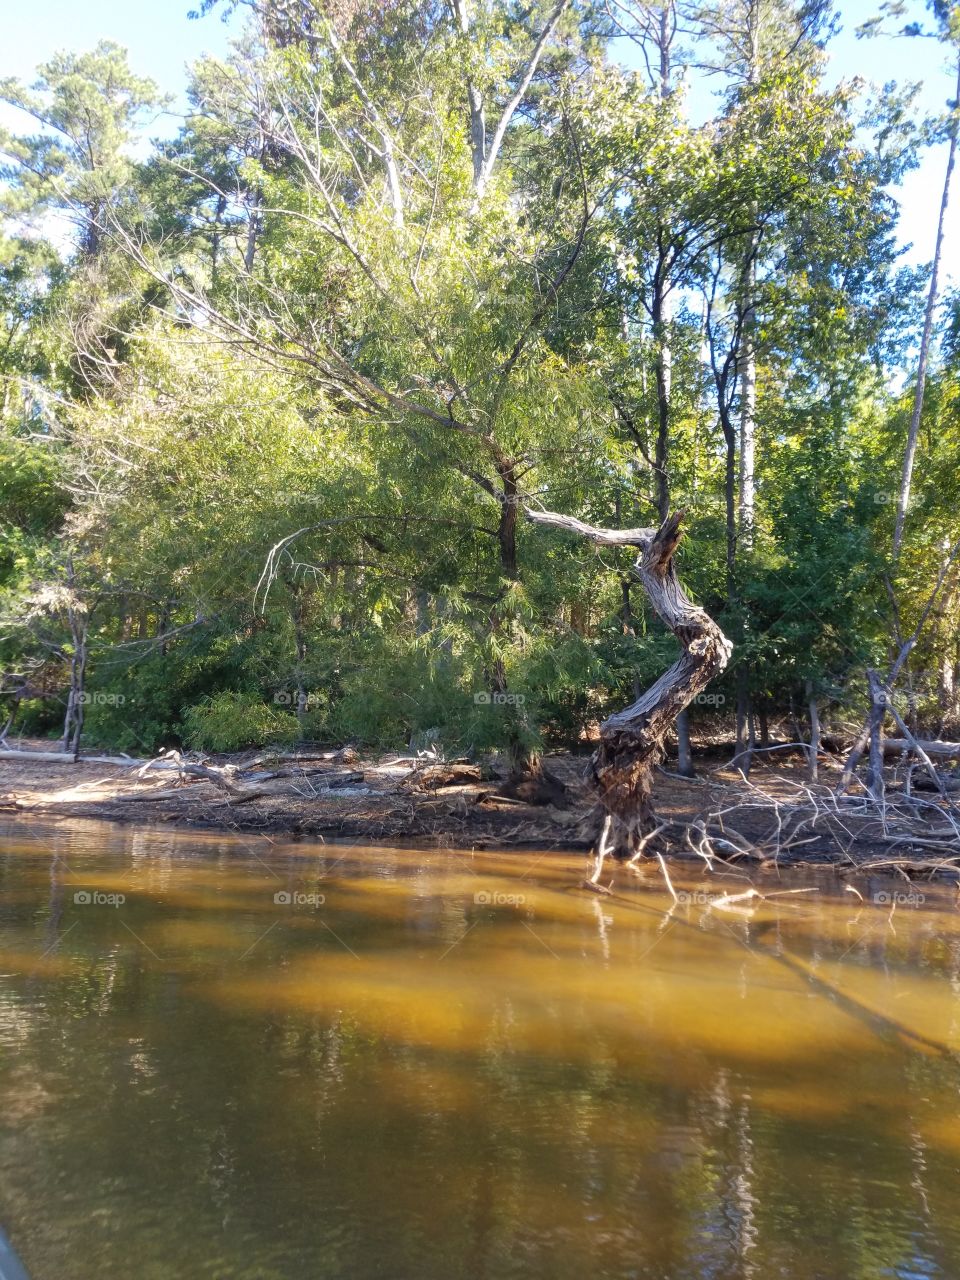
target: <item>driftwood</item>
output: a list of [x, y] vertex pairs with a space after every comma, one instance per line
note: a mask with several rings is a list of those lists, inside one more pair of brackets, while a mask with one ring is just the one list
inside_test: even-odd
[[[210, 782], [228, 793], [229, 803], [245, 803], [255, 799], [279, 794], [275, 791], [264, 787], [263, 783], [288, 778], [306, 778], [309, 774], [326, 773], [325, 769], [285, 768], [244, 776], [244, 772], [236, 765], [214, 766], [202, 761], [190, 761], [176, 751], [170, 751], [158, 759], [147, 761], [136, 775], [142, 779], [150, 770], [175, 768], [182, 782], [189, 778]], [[322, 789], [327, 790], [361, 782], [365, 779], [361, 770], [333, 775], [327, 774]], [[172, 798], [181, 794], [176, 788], [160, 793], [155, 792], [141, 798], [154, 800]], [[331, 753], [329, 759], [345, 759], [345, 753]]]
[[564, 515], [527, 509], [530, 520], [574, 532], [602, 545], [629, 545], [640, 549], [634, 569], [654, 610], [680, 642], [683, 651], [677, 662], [628, 708], [609, 717], [600, 727], [600, 743], [590, 762], [589, 779], [606, 814], [596, 852], [597, 870], [591, 879], [594, 884], [605, 854], [614, 852], [631, 858], [655, 821], [650, 798], [653, 770], [664, 754], [666, 738], [680, 712], [726, 667], [733, 647], [716, 623], [686, 595], [675, 572], [674, 555], [680, 539], [681, 511], [668, 517], [658, 529], [603, 530]]
[[[725, 791], [719, 802], [687, 831], [690, 849], [710, 864], [711, 859], [735, 862], [744, 856], [774, 866], [782, 859], [793, 860], [802, 848], [805, 859], [817, 851], [842, 866], [864, 866], [862, 851], [881, 846], [904, 851], [898, 857], [886, 859], [883, 865], [890, 868], [921, 866], [929, 874], [953, 869], [960, 860], [960, 811], [948, 795], [914, 794], [889, 787], [881, 804], [867, 792], [857, 796], [839, 794], [830, 786], [781, 778], [778, 784], [790, 790], [788, 796], [773, 796], [745, 780]], [[730, 825], [731, 815], [739, 822], [767, 828], [761, 836], [747, 839]], [[910, 854], [916, 848], [943, 855], [917, 864]]]
[[955, 795], [960, 794], [960, 779], [948, 779], [938, 778], [936, 783], [923, 775], [914, 779], [912, 783], [913, 790], [937, 792], [942, 795]]
[[8, 760], [21, 763], [60, 764], [81, 764], [100, 763], [123, 767], [132, 767], [141, 766], [145, 761], [125, 756], [102, 755], [76, 756], [72, 753], [52, 752], [17, 751], [10, 749], [0, 751], [0, 760]]
[[287, 751], [279, 749], [261, 751], [249, 758], [243, 757], [238, 761], [239, 768], [245, 772], [253, 770], [264, 764], [279, 765], [291, 763], [296, 765], [301, 764], [323, 762], [335, 762], [347, 764], [355, 763], [359, 758], [359, 754], [353, 746], [348, 745], [335, 750], [295, 750]]
[[0, 760], [9, 760], [24, 763], [28, 762], [41, 764], [52, 763], [60, 764], [67, 763], [74, 763], [76, 758], [73, 752], [44, 752], [22, 751], [10, 749], [1, 749], [0, 754]]
[[[915, 740], [917, 746], [929, 757], [935, 758], [960, 759], [960, 743], [955, 743], [936, 740], [921, 740]], [[888, 755], [900, 754], [911, 751], [914, 742], [905, 738], [885, 738], [883, 744], [884, 753]]]
[[[227, 792], [224, 804], [243, 804], [257, 799], [287, 795], [291, 792], [261, 786], [259, 782], [272, 781], [293, 775], [286, 772], [266, 775], [255, 785], [228, 784], [226, 779], [211, 775], [192, 773], [192, 777], [199, 783], [209, 781]], [[179, 785], [151, 791], [134, 792], [121, 796], [124, 803], [156, 802], [170, 800], [179, 800], [190, 794], [192, 788]], [[352, 771], [347, 773], [329, 774], [324, 778], [322, 786], [311, 788], [316, 792], [332, 792], [340, 788], [356, 785], [364, 781], [363, 771]], [[306, 777], [308, 772], [319, 771], [306, 771], [301, 776]]]
[[[352, 771], [350, 772], [327, 776], [319, 788], [310, 783], [313, 792], [336, 792], [345, 787], [354, 787], [364, 781], [363, 771]], [[241, 804], [257, 799], [290, 794], [289, 790], [279, 791], [266, 787], [256, 786], [232, 791], [223, 803], [230, 804]]]
[[481, 781], [481, 769], [477, 765], [461, 762], [433, 764], [415, 772], [410, 780], [413, 785], [430, 790], [436, 790], [444, 787], [461, 785]]
[[[24, 763], [76, 763], [80, 764], [99, 763], [144, 769], [182, 771], [181, 756], [176, 752], [167, 753], [154, 759], [147, 760], [126, 755], [76, 755], [72, 752], [20, 750], [0, 747], [0, 759]], [[259, 765], [268, 761], [278, 765], [293, 764], [290, 770], [277, 769], [271, 773], [270, 777], [293, 776], [312, 771], [299, 766], [314, 763], [354, 763], [360, 756], [353, 747], [348, 746], [336, 751], [307, 753], [287, 752], [263, 752], [249, 760], [242, 760], [236, 767], [243, 773], [251, 772]]]

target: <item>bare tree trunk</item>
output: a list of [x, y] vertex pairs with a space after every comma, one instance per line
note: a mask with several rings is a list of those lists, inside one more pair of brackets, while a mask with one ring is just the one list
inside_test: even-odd
[[597, 856], [609, 850], [632, 855], [644, 829], [653, 822], [650, 798], [653, 770], [663, 755], [665, 740], [675, 719], [728, 663], [732, 646], [715, 622], [685, 594], [675, 571], [674, 556], [680, 537], [680, 513], [672, 515], [657, 529], [601, 530], [568, 516], [528, 510], [527, 515], [533, 521], [571, 530], [602, 544], [638, 546], [637, 574], [654, 609], [684, 648], [679, 660], [628, 708], [608, 718], [600, 727], [600, 743], [590, 763], [589, 776], [607, 816]]
[[[655, 349], [658, 417], [655, 451], [655, 477], [658, 515], [661, 523], [668, 518], [670, 511], [670, 439], [673, 360], [671, 342], [672, 298], [663, 254], [655, 272], [652, 314]], [[691, 751], [688, 716], [685, 709], [678, 717], [676, 725], [678, 744], [678, 770], [684, 776], [694, 776]], [[661, 97], [666, 97], [669, 91], [670, 65], [670, 46], [661, 42]], [[666, 6], [661, 11], [660, 35], [665, 39], [669, 31], [668, 10]], [[640, 697], [639, 683], [635, 678], [635, 696]]]
[[[524, 710], [523, 699], [509, 700], [510, 691], [503, 661], [498, 658], [488, 672], [490, 691], [499, 702], [506, 703], [513, 718], [507, 729], [507, 750], [510, 766], [510, 776], [507, 786], [508, 794], [522, 795], [517, 786], [526, 782], [528, 788], [521, 797], [533, 800], [555, 798], [562, 793], [562, 786], [544, 772], [540, 752], [532, 745], [528, 713]], [[495, 461], [501, 489], [496, 493], [501, 505], [497, 533], [500, 575], [505, 582], [516, 582], [519, 577], [517, 546], [517, 528], [520, 509], [516, 460], [500, 454]], [[505, 622], [498, 599], [490, 612], [490, 633], [495, 636], [502, 632]]]
[[670, 436], [670, 400], [672, 384], [672, 354], [669, 329], [671, 310], [668, 281], [659, 266], [654, 281], [653, 320], [653, 332], [655, 348], [655, 368], [657, 388], [658, 417], [655, 450], [655, 477], [658, 514], [661, 522], [668, 518], [670, 507], [669, 473], [668, 469]]
[[[955, 111], [951, 126], [947, 166], [941, 199], [935, 249], [922, 329], [913, 406], [904, 456], [900, 492], [898, 501], [892, 551], [892, 561], [895, 570], [900, 554], [906, 517], [910, 499], [912, 479], [922, 412], [928, 359], [937, 299], [946, 214], [949, 201], [952, 177], [955, 165], [958, 139], [958, 117]], [[960, 58], [958, 58], [955, 100], [960, 100]]]
[[518, 486], [515, 463], [511, 460], [503, 460], [497, 465], [502, 488], [499, 497], [501, 505], [500, 518], [498, 524], [498, 539], [502, 577], [512, 581], [517, 579], [518, 572], [516, 535], [518, 519]]
[[[740, 393], [738, 506], [739, 534], [742, 545], [749, 550], [753, 544], [755, 509], [756, 350], [757, 327], [756, 307], [757, 295], [757, 258], [759, 247], [759, 233], [751, 228], [748, 238], [741, 280], [742, 344], [739, 361]], [[746, 75], [748, 84], [752, 87], [758, 84], [761, 72], [760, 43], [760, 0], [748, 0], [746, 7]], [[750, 207], [751, 222], [755, 224], [758, 210], [755, 203]]]
[[751, 242], [748, 249], [748, 259], [744, 269], [743, 332], [743, 347], [741, 361], [738, 500], [739, 537], [743, 546], [748, 549], [752, 546], [755, 515], [755, 478], [756, 370], [756, 314], [755, 310], [756, 276], [755, 245]]
[[[623, 634], [633, 636], [635, 635], [631, 598], [632, 578], [624, 577], [621, 581], [621, 592], [622, 600], [621, 617]], [[635, 672], [632, 681], [634, 698], [640, 697], [641, 688], [639, 679]]]
[[69, 601], [66, 611], [71, 640], [70, 679], [62, 736], [62, 749], [64, 753], [72, 753], [75, 759], [78, 755], [83, 724], [85, 696], [85, 676], [87, 657], [88, 618], [75, 591], [76, 582], [73, 561], [68, 557], [66, 572], [66, 583], [69, 593]]
[[678, 745], [678, 772], [685, 777], [691, 777], [695, 776], [692, 760], [689, 720], [689, 713], [686, 708], [677, 715], [676, 725]]
[[260, 210], [262, 202], [261, 192], [257, 188], [248, 206], [248, 216], [247, 239], [244, 254], [244, 264], [245, 270], [248, 274], [252, 272], [255, 258], [261, 220]]
[[62, 739], [62, 751], [78, 757], [84, 717], [85, 689], [85, 674], [87, 659], [87, 622], [79, 616], [75, 610], [70, 609], [70, 624], [73, 649], [70, 666], [70, 683]]
[[674, 0], [661, 4], [658, 16], [657, 46], [660, 59], [660, 98], [665, 101], [670, 95], [671, 91], [672, 56], [672, 46], [677, 27]]
[[491, 138], [481, 170], [475, 181], [476, 208], [483, 198], [497, 160], [507, 129], [527, 92], [535, 74], [547, 42], [551, 37], [565, 9], [569, 8], [570, 0], [561, 0], [553, 9], [536, 41], [526, 65], [520, 74], [519, 82], [514, 94], [505, 106]]
[[304, 598], [304, 586], [301, 581], [294, 589], [294, 602], [293, 616], [296, 659], [296, 715], [301, 737], [303, 737], [305, 717], [309, 706], [309, 692], [306, 687], [307, 637]]
[[737, 440], [733, 430], [725, 422], [723, 426], [725, 441], [725, 513], [727, 586], [728, 598], [731, 603], [735, 603], [736, 591], [735, 571], [736, 567], [737, 533], [736, 506], [736, 460]]
[[[486, 127], [484, 103], [482, 95], [472, 80], [467, 79], [467, 92], [470, 126], [470, 139], [474, 185], [479, 184], [482, 175], [486, 158]], [[469, 37], [471, 22], [466, 0], [453, 0], [453, 10], [463, 36]]]
[[0, 730], [0, 749], [5, 748], [7, 735], [14, 723], [18, 712], [21, 699], [19, 694], [14, 693], [8, 717], [5, 723]]
[[390, 129], [366, 89], [353, 64], [347, 55], [332, 22], [328, 20], [326, 24], [327, 36], [330, 42], [367, 112], [371, 124], [378, 134], [381, 142], [380, 148], [375, 148], [368, 138], [367, 145], [383, 161], [388, 191], [393, 209], [393, 224], [398, 229], [404, 228], [404, 204], [399, 172], [397, 167], [394, 143]]
[[218, 282], [219, 255], [221, 242], [221, 225], [226, 206], [226, 197], [221, 193], [217, 199], [213, 223], [213, 228], [211, 240], [211, 286], [215, 289]]
[[[951, 628], [950, 617], [959, 585], [957, 567], [953, 565], [945, 582], [943, 590], [935, 611], [935, 634], [943, 649], [937, 663], [937, 670], [939, 722], [938, 734], [942, 736], [946, 722], [955, 712], [956, 701], [955, 668], [956, 645], [955, 628]], [[945, 540], [943, 544], [944, 555], [949, 555], [949, 543]]]
[[878, 673], [873, 669], [867, 671], [871, 705], [869, 728], [870, 747], [869, 762], [866, 783], [868, 792], [876, 799], [881, 799], [883, 794], [883, 749], [882, 728], [887, 705], [884, 689]]
[[938, 678], [938, 702], [939, 706], [938, 735], [943, 736], [947, 725], [956, 716], [956, 672], [954, 662], [954, 655], [948, 651], [943, 656], [940, 662]]
[[821, 732], [818, 706], [814, 694], [812, 681], [807, 680], [805, 687], [810, 717], [810, 739], [808, 775], [811, 782], [818, 782], [818, 757]]
[[756, 709], [756, 720], [759, 727], [759, 740], [761, 748], [767, 748], [770, 744], [768, 702], [768, 695], [764, 694], [758, 697]]
[[751, 767], [753, 750], [755, 746], [752, 712], [749, 688], [749, 673], [745, 667], [739, 666], [736, 672], [736, 743], [734, 756], [730, 763], [730, 767], [739, 769], [748, 777]]

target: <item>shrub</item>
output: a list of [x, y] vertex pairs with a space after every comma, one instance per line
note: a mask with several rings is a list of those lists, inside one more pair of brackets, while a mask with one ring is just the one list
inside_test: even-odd
[[208, 697], [187, 709], [184, 718], [187, 742], [191, 747], [218, 752], [236, 751], [247, 747], [274, 744], [288, 745], [298, 740], [299, 730], [295, 716], [265, 703], [255, 694], [224, 691]]

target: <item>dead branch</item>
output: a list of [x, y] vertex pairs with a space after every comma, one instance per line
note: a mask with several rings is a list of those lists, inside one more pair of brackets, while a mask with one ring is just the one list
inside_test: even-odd
[[603, 856], [610, 851], [632, 856], [644, 829], [654, 825], [650, 797], [653, 770], [664, 754], [665, 741], [678, 714], [726, 667], [733, 646], [713, 620], [686, 595], [675, 572], [674, 555], [680, 540], [681, 511], [669, 516], [657, 530], [636, 529], [616, 531], [596, 528], [572, 517], [526, 509], [531, 521], [568, 529], [604, 545], [635, 545], [641, 550], [634, 569], [656, 613], [678, 639], [683, 650], [679, 660], [628, 708], [609, 717], [600, 727], [600, 743], [591, 760], [589, 778], [607, 815], [597, 848], [598, 867], [591, 879], [596, 883]]

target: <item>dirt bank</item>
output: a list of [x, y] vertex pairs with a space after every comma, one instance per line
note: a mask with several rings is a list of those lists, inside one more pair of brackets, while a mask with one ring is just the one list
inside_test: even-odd
[[[0, 811], [86, 817], [299, 836], [361, 839], [367, 842], [413, 840], [463, 848], [530, 847], [587, 851], [593, 836], [591, 798], [581, 782], [585, 758], [566, 754], [547, 757], [546, 769], [563, 784], [567, 795], [550, 803], [534, 803], [502, 794], [495, 768], [462, 768], [463, 777], [451, 777], [429, 760], [361, 755], [348, 749], [275, 757], [267, 754], [205, 758], [202, 763], [167, 760], [144, 771], [143, 762], [115, 763], [89, 755], [76, 762], [21, 758], [0, 760]], [[949, 798], [925, 797], [912, 824], [898, 826], [893, 811], [878, 813], [853, 796], [839, 802], [833, 794], [839, 771], [828, 763], [819, 788], [807, 785], [801, 766], [779, 759], [756, 766], [749, 781], [725, 767], [720, 757], [699, 760], [697, 778], [688, 781], [661, 769], [655, 791], [658, 818], [666, 825], [652, 848], [676, 858], [723, 860], [760, 870], [810, 865], [960, 876], [960, 841], [953, 840]], [[31, 753], [50, 749], [49, 745], [34, 741], [18, 745]]]

